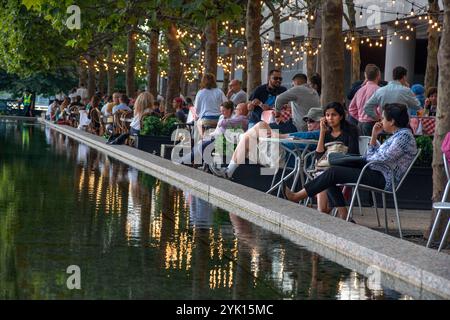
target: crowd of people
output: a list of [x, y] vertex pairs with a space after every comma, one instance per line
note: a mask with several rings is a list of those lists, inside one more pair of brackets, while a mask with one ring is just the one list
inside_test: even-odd
[[[98, 94], [88, 99], [87, 92], [83, 85], [79, 89], [74, 88], [68, 96], [58, 96], [47, 112], [47, 118], [56, 122], [72, 124], [71, 115], [75, 110], [79, 115], [78, 129], [90, 129], [100, 135], [100, 127], [92, 124], [93, 119], [113, 117], [118, 113], [130, 115], [129, 134], [135, 135], [140, 133], [143, 118], [147, 115], [158, 115], [163, 122], [168, 117], [175, 117], [179, 123], [191, 123], [199, 138], [194, 142], [193, 148], [179, 158], [181, 163], [191, 166], [207, 165], [212, 173], [223, 178], [231, 179], [236, 169], [249, 158], [252, 142], [258, 145], [262, 137], [311, 139], [318, 142], [313, 145], [315, 164], [323, 158], [331, 144], [344, 145], [347, 154], [359, 155], [359, 136], [370, 136], [365, 161], [383, 161], [395, 169], [389, 172], [384, 166], [372, 165], [363, 183], [387, 190], [391, 188], [391, 176], [398, 182], [417, 153], [415, 138], [409, 127], [410, 115], [435, 115], [437, 102], [437, 88], [425, 88], [418, 84], [411, 87], [407, 81], [407, 70], [400, 66], [392, 70], [393, 81], [388, 82], [382, 81], [380, 69], [374, 63], [365, 67], [365, 79], [353, 84], [347, 96], [349, 103], [337, 101], [322, 106], [320, 102], [321, 88], [320, 75], [315, 74], [309, 78], [304, 74], [296, 74], [292, 79], [292, 88], [282, 86], [283, 80], [281, 70], [270, 70], [268, 81], [249, 94], [244, 91], [240, 80], [232, 79], [226, 92], [217, 87], [215, 76], [208, 73], [204, 74], [194, 101], [181, 95], [172, 100], [173, 113], [167, 114], [164, 110], [164, 104], [147, 91], [140, 92], [134, 100], [124, 94], [114, 93], [111, 97]], [[297, 191], [284, 187], [283, 192], [287, 199], [298, 202], [308, 197], [317, 199], [318, 210], [327, 213], [337, 207], [339, 217], [346, 219], [347, 215], [343, 193], [338, 184], [356, 182], [362, 169], [343, 166], [332, 166], [328, 169], [317, 172], [312, 179]], [[211, 163], [214, 157], [209, 157], [214, 149], [214, 142], [228, 130], [240, 130], [237, 136], [230, 161], [224, 166], [218, 166]], [[265, 158], [264, 154], [254, 161], [263, 165], [272, 165], [270, 157]], [[377, 138], [383, 132], [391, 136], [381, 145]]]

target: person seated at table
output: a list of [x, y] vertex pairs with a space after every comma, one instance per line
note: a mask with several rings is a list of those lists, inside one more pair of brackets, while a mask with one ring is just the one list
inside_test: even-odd
[[426, 95], [427, 97], [425, 101], [424, 107], [426, 111], [425, 112], [426, 115], [431, 116], [436, 116], [437, 107], [438, 95], [437, 97], [438, 91], [436, 87], [430, 87], [427, 91]]
[[[254, 142], [256, 146], [260, 146], [260, 137], [269, 137], [283, 139], [294, 137], [302, 139], [318, 139], [319, 135], [318, 127], [319, 125], [319, 120], [323, 113], [322, 108], [311, 108], [303, 119], [303, 120], [307, 122], [308, 132], [299, 132], [287, 134], [279, 134], [277, 130], [273, 130], [268, 124], [262, 121], [257, 124], [242, 135], [230, 161], [229, 165], [224, 170], [220, 168], [210, 167], [215, 175], [230, 179], [239, 165], [245, 163], [245, 158], [254, 156], [250, 154], [250, 142]], [[258, 163], [265, 165], [270, 165], [274, 160], [264, 152], [260, 152]], [[279, 154], [279, 158], [282, 159], [284, 155], [283, 150], [280, 150]], [[276, 162], [279, 159], [275, 159]]]
[[47, 111], [45, 116], [46, 120], [55, 120], [56, 112], [58, 108], [59, 110], [60, 101], [57, 99], [55, 99], [48, 107]]
[[102, 107], [101, 112], [103, 115], [103, 116], [107, 117], [112, 116], [114, 107], [120, 104], [120, 93], [116, 92], [114, 92], [112, 97], [112, 101], [107, 103], [107, 104]]
[[127, 95], [125, 94], [121, 94], [119, 100], [119, 105], [114, 106], [114, 107], [112, 110], [112, 114], [114, 114], [118, 111], [132, 111], [132, 109], [128, 106], [129, 102], [129, 99]]
[[[210, 139], [206, 139], [202, 141], [198, 145], [194, 147], [190, 154], [188, 154], [181, 158], [180, 163], [189, 164], [193, 163], [196, 155], [203, 155], [204, 151], [208, 145], [214, 142], [217, 137], [224, 134], [226, 130], [232, 128], [237, 129], [241, 129], [246, 132], [248, 126], [247, 109], [246, 103], [241, 103], [237, 105], [235, 110], [234, 109], [234, 105], [232, 101], [225, 101], [220, 108], [222, 114], [219, 119], [218, 123], [214, 131], [209, 136]], [[233, 115], [233, 109], [235, 111]]]
[[55, 120], [57, 121], [61, 120], [65, 120], [66, 115], [66, 111], [67, 109], [70, 104], [70, 98], [66, 96], [61, 104], [57, 110], [55, 116]]
[[69, 108], [68, 106], [69, 112], [72, 112], [75, 108], [77, 109], [84, 108], [84, 106], [81, 102], [81, 96], [76, 96], [74, 99], [74, 101], [70, 103]]
[[[371, 138], [365, 158], [367, 162], [374, 161], [381, 161], [394, 169], [390, 170], [383, 165], [377, 164], [372, 164], [365, 172], [361, 180], [362, 184], [386, 190], [392, 190], [391, 179], [393, 174], [395, 183], [399, 182], [417, 153], [417, 148], [415, 139], [409, 127], [409, 117], [407, 107], [402, 104], [386, 104], [383, 109], [382, 118], [381, 122], [377, 122], [373, 128]], [[346, 219], [348, 214], [344, 197], [338, 184], [351, 183], [357, 182], [362, 170], [361, 168], [355, 168], [340, 166], [332, 166], [327, 170], [313, 180], [305, 184], [304, 188], [298, 192], [293, 192], [285, 186], [284, 191], [286, 196], [290, 201], [298, 202], [308, 197], [312, 197], [326, 190], [331, 201], [338, 209], [338, 216], [343, 219]], [[393, 135], [381, 145], [377, 140], [378, 135], [383, 131]]]
[[176, 112], [175, 111], [175, 116], [180, 123], [186, 123], [187, 118], [187, 114], [184, 112], [184, 108], [182, 99], [179, 97], [175, 98], [174, 97], [172, 104]]
[[145, 91], [138, 96], [135, 101], [134, 106], [134, 116], [131, 122], [130, 127], [130, 134], [135, 135], [139, 135], [141, 128], [141, 122], [143, 115], [153, 112], [154, 99], [153, 95], [147, 91]]
[[88, 117], [90, 126], [93, 130], [95, 133], [99, 134], [101, 126], [99, 114], [101, 113], [100, 109], [100, 105], [101, 99], [99, 96], [95, 95], [91, 98], [89, 105], [91, 106], [88, 112]]

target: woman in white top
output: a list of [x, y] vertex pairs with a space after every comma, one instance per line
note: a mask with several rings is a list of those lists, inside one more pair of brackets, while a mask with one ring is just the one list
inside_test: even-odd
[[130, 125], [130, 134], [137, 135], [140, 133], [141, 127], [141, 123], [142, 115], [147, 111], [153, 110], [154, 98], [152, 94], [146, 91], [139, 95], [135, 101], [134, 106], [134, 116]]
[[197, 124], [200, 136], [203, 136], [203, 126], [209, 127], [213, 128], [217, 126], [218, 120], [221, 114], [220, 107], [222, 104], [228, 100], [222, 90], [217, 88], [216, 80], [214, 75], [210, 73], [207, 73], [203, 75], [200, 86], [201, 90], [197, 93], [194, 104], [198, 116], [198, 120]]

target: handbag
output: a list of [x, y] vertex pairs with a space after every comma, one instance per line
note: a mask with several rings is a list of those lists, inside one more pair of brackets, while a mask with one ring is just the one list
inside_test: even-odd
[[328, 159], [330, 166], [341, 166], [355, 168], [363, 168], [367, 163], [367, 162], [363, 156], [338, 153], [330, 153]]
[[325, 152], [320, 159], [317, 160], [316, 165], [316, 170], [325, 170], [330, 167], [329, 159], [329, 155], [334, 153], [341, 154], [346, 154], [348, 151], [348, 147], [343, 144], [345, 143], [341, 142], [337, 141], [338, 142], [332, 142], [326, 143], [324, 146], [325, 148]]

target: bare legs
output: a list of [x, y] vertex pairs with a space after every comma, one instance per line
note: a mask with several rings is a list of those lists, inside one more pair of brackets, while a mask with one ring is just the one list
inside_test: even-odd
[[[299, 203], [298, 202], [305, 199], [309, 196], [308, 195], [305, 189], [303, 189], [295, 193], [293, 192], [286, 186], [285, 189], [285, 194], [288, 200]], [[327, 196], [326, 191], [320, 192], [322, 193], [317, 194], [318, 204], [318, 210], [325, 213], [329, 213], [331, 211], [328, 207], [328, 200]], [[347, 208], [345, 207], [337, 207], [338, 212], [337, 215], [340, 218], [345, 220], [347, 218], [348, 212]]]

